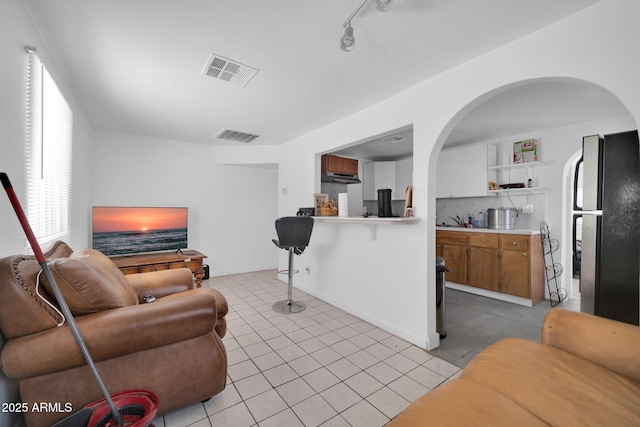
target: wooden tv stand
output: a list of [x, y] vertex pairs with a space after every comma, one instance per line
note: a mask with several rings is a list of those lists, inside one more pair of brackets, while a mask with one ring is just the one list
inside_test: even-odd
[[186, 249], [182, 251], [172, 252], [163, 252], [144, 254], [131, 255], [111, 256], [110, 258], [124, 274], [129, 274], [140, 273], [179, 268], [189, 268], [193, 274], [197, 288], [201, 287], [202, 280], [204, 276], [203, 260], [206, 256], [194, 250]]

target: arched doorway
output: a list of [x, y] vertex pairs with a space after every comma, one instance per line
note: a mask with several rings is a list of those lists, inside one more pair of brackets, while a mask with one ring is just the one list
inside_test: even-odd
[[[545, 164], [542, 174], [541, 211], [527, 227], [538, 228], [540, 219], [544, 219], [550, 226], [553, 236], [560, 241], [560, 262], [564, 267], [561, 285], [573, 297], [572, 288], [572, 182], [571, 166], [579, 155], [583, 136], [595, 133], [610, 133], [636, 128], [635, 121], [625, 106], [610, 91], [589, 82], [566, 78], [548, 78], [513, 83], [485, 94], [471, 102], [454, 117], [433, 150], [436, 159], [432, 164], [436, 164], [441, 150], [451, 147], [464, 147], [468, 145], [490, 143], [501, 145], [503, 150], [498, 150], [498, 164], [502, 161], [509, 145], [517, 141], [530, 138], [538, 139], [540, 151], [540, 161]], [[481, 203], [489, 201], [491, 196], [476, 197], [474, 202], [447, 200], [449, 205], [458, 203], [459, 209], [481, 209]], [[451, 216], [435, 199], [435, 213], [438, 218]], [[512, 119], [515, 124], [503, 125], [499, 121]], [[497, 132], [491, 133], [492, 126], [496, 128]], [[445, 339], [441, 345], [448, 346]], [[436, 176], [436, 186], [440, 184]]]

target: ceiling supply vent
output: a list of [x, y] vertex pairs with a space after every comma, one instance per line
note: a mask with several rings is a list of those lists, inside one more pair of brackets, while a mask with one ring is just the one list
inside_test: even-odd
[[244, 132], [237, 131], [225, 129], [222, 129], [216, 136], [216, 138], [225, 140], [238, 142], [249, 143], [258, 138], [259, 135], [252, 134]]
[[393, 144], [406, 140], [404, 139], [406, 138], [399, 136], [395, 135], [397, 136], [392, 136], [384, 138], [383, 141], [386, 142]]
[[258, 71], [257, 69], [241, 64], [237, 62], [212, 53], [207, 62], [202, 73], [204, 75], [210, 76], [233, 84], [240, 87], [245, 87]]

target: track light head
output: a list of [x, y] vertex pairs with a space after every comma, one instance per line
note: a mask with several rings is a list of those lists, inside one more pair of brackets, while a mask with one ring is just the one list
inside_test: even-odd
[[385, 11], [390, 7], [393, 1], [394, 0], [376, 0], [376, 6], [377, 10], [385, 12], [383, 11]]
[[353, 34], [353, 30], [350, 20], [348, 24], [345, 28], [345, 32], [340, 41], [340, 48], [345, 51], [350, 51], [354, 48], [355, 44], [355, 39]]
[[[355, 39], [353, 35], [353, 29], [351, 25], [351, 21], [365, 5], [369, 0], [363, 0], [361, 4], [347, 19], [344, 24], [345, 30], [344, 34], [340, 40], [340, 48], [345, 51], [350, 51], [354, 48], [355, 44]], [[377, 10], [382, 11], [386, 11], [392, 4], [393, 0], [375, 0]]]

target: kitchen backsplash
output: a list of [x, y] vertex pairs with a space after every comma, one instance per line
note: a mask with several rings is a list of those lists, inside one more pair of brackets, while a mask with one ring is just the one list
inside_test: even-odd
[[[516, 207], [519, 211], [515, 226], [518, 229], [528, 229], [537, 230], [544, 219], [545, 205], [545, 194], [528, 194], [530, 195], [493, 196], [469, 198], [436, 199], [436, 221], [439, 226], [443, 223], [451, 225], [455, 224], [454, 218], [458, 216], [466, 220], [469, 213], [475, 217], [480, 210], [486, 213], [489, 208], [498, 208], [503, 207], [507, 208]], [[527, 205], [532, 205], [534, 213], [522, 213], [521, 209]]]
[[347, 184], [341, 183], [325, 182], [321, 182], [321, 193], [328, 194], [329, 201], [330, 200], [338, 201], [338, 193], [346, 193], [348, 189]]

